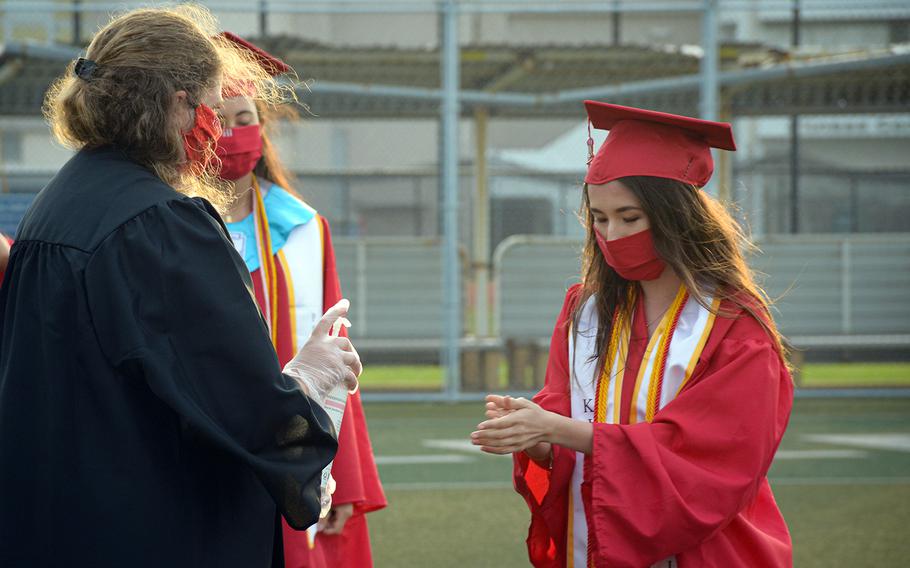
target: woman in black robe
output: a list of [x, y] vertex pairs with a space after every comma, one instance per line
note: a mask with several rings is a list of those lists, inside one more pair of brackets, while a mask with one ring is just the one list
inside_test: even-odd
[[217, 40], [202, 9], [182, 8], [173, 10], [137, 10], [118, 17], [96, 35], [86, 54], [48, 93], [45, 108], [57, 138], [79, 150], [35, 200], [20, 226], [0, 292], [0, 566], [244, 567], [281, 566], [279, 513], [301, 530], [315, 522], [320, 510], [319, 474], [336, 452], [333, 427], [319, 404], [326, 391], [341, 383], [353, 384], [360, 371], [360, 360], [346, 339], [330, 338], [328, 330], [347, 306], [333, 308], [283, 374], [253, 298], [248, 275], [210, 201], [189, 194], [221, 198], [205, 181], [219, 127], [210, 120], [221, 99], [221, 73], [248, 81], [268, 81]]

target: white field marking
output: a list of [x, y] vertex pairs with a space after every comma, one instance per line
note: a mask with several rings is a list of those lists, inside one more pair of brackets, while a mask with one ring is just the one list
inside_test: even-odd
[[[779, 450], [776, 455], [776, 459], [853, 459], [866, 457], [868, 453], [858, 450]], [[460, 439], [424, 439], [421, 444], [427, 448], [454, 451], [458, 451], [475, 454], [481, 451], [479, 446], [473, 445], [470, 440]]]
[[[786, 486], [820, 486], [843, 485], [851, 486], [858, 485], [910, 485], [910, 477], [904, 476], [897, 476], [893, 477], [781, 477], [770, 479], [771, 487]], [[512, 490], [512, 483], [503, 481], [479, 481], [475, 482], [411, 482], [383, 483], [383, 488], [387, 490], [396, 491], [477, 490]]]
[[488, 481], [484, 482], [478, 481], [476, 482], [413, 482], [383, 483], [383, 488], [387, 490], [415, 491], [456, 490], [468, 490], [491, 489], [511, 490], [513, 486], [510, 482], [500, 481]]
[[868, 456], [868, 452], [860, 450], [779, 450], [775, 456], [775, 460], [812, 459], [851, 459], [864, 458]]
[[439, 454], [435, 455], [429, 454], [421, 455], [399, 455], [375, 456], [375, 461], [377, 465], [404, 465], [423, 464], [446, 463], [468, 463], [476, 461], [473, 457], [454, 454]]
[[837, 445], [842, 445], [883, 450], [888, 450], [904, 452], [910, 452], [910, 434], [906, 433], [883, 433], [881, 434], [814, 434], [802, 436], [804, 439], [815, 442]]
[[426, 439], [422, 440], [422, 445], [427, 448], [436, 449], [465, 452], [474, 454], [480, 452], [480, 447], [471, 443], [470, 439], [465, 439], [459, 438], [457, 439]]
[[488, 456], [511, 458], [511, 454], [490, 454], [482, 451], [479, 446], [474, 445], [469, 439], [457, 439], [423, 439], [422, 444], [425, 448], [436, 449], [465, 452], [471, 454], [480, 454]]

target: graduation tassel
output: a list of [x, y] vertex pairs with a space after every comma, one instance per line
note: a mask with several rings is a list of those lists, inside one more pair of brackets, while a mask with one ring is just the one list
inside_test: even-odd
[[588, 135], [587, 142], [588, 154], [586, 164], [589, 165], [591, 164], [594, 158], [594, 142], [591, 129], [591, 123], [590, 118], [587, 122]]

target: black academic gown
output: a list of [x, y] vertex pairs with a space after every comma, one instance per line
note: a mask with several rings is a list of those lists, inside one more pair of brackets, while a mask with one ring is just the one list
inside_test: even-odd
[[328, 415], [283, 374], [250, 290], [248, 272], [232, 246], [216, 213], [206, 201], [183, 196], [114, 148], [80, 151], [38, 195], [21, 224], [0, 293], [0, 565], [4, 567], [267, 567], [282, 560], [275, 546], [277, 513], [283, 514], [294, 528], [304, 529], [317, 520], [319, 472], [334, 456], [336, 443]]

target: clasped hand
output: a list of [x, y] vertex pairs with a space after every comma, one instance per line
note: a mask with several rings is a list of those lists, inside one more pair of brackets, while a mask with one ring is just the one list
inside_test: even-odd
[[476, 431], [471, 433], [472, 444], [479, 446], [482, 451], [494, 454], [508, 454], [535, 447], [542, 442], [549, 442], [548, 437], [551, 431], [551, 413], [525, 398], [513, 398], [508, 396], [488, 395], [485, 399], [487, 420], [479, 424]]

